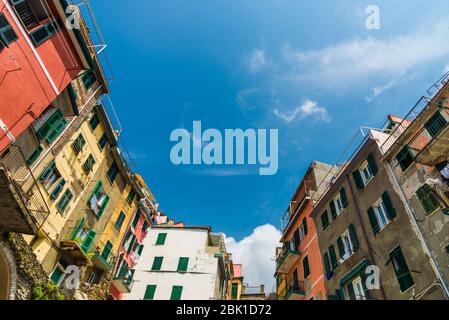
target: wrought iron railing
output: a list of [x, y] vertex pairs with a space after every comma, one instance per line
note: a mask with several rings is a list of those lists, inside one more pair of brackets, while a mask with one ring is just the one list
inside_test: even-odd
[[6, 153], [5, 152], [0, 160], [0, 167], [4, 170], [10, 181], [16, 194], [24, 206], [31, 219], [39, 230], [40, 229], [50, 213], [50, 211], [43, 195], [40, 189], [37, 181], [28, 165], [20, 147], [15, 145], [11, 145]]

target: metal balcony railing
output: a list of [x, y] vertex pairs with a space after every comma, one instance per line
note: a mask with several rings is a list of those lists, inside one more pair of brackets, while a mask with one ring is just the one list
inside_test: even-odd
[[298, 210], [307, 198], [312, 198], [316, 190], [316, 185], [314, 181], [303, 180], [298, 188], [296, 193], [294, 197], [297, 200], [291, 201], [289, 207], [281, 219], [282, 230], [286, 230], [285, 229], [293, 218]]
[[242, 289], [242, 294], [245, 295], [254, 295], [265, 294], [265, 290], [263, 285], [259, 286], [244, 286]]
[[287, 294], [294, 292], [299, 292], [304, 293], [305, 291], [305, 287], [304, 282], [291, 280], [288, 284], [287, 287]]
[[12, 144], [0, 160], [0, 169], [3, 171], [4, 177], [10, 185], [9, 189], [13, 191], [15, 198], [6, 199], [8, 202], [1, 203], [2, 206], [8, 206], [9, 201], [18, 203], [20, 208], [22, 209], [21, 212], [17, 212], [17, 215], [27, 215], [38, 230], [40, 229], [50, 213], [50, 211], [36, 180], [29, 166], [28, 165], [20, 147], [13, 145]]

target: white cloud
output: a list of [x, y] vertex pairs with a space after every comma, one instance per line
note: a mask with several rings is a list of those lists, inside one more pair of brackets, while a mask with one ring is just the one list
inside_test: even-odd
[[386, 91], [391, 89], [397, 86], [397, 85], [405, 83], [411, 81], [415, 78], [414, 76], [410, 76], [404, 77], [400, 76], [402, 77], [394, 78], [393, 79], [388, 81], [387, 83], [375, 86], [370, 90], [372, 90], [371, 94], [364, 98], [369, 103]]
[[249, 61], [249, 68], [251, 73], [254, 73], [258, 71], [266, 65], [267, 61], [266, 57], [265, 52], [264, 50], [254, 50], [251, 55]]
[[281, 237], [281, 232], [272, 225], [266, 224], [255, 228], [252, 234], [237, 243], [234, 238], [226, 238], [226, 245], [229, 252], [231, 252], [234, 263], [243, 265], [244, 282], [252, 286], [257, 286], [263, 283], [266, 287], [266, 291], [270, 292], [274, 289], [275, 283], [274, 275], [275, 271], [275, 249], [280, 245], [279, 241]]
[[308, 117], [313, 117], [318, 120], [329, 122], [331, 118], [326, 108], [319, 106], [317, 102], [307, 99], [303, 103], [292, 110], [283, 112], [279, 111], [277, 108], [273, 111], [276, 117], [288, 123], [295, 121], [296, 119], [300, 119]]
[[311, 81], [324, 86], [352, 86], [361, 80], [365, 80], [370, 77], [381, 76], [385, 79], [389, 79], [403, 75], [418, 67], [423, 66], [427, 63], [449, 56], [449, 30], [446, 21], [440, 21], [432, 26], [424, 28], [406, 35], [395, 36], [386, 40], [381, 40], [371, 37], [360, 39], [354, 39], [339, 43], [322, 49], [309, 51], [297, 51], [289, 46], [285, 46], [282, 51], [282, 56], [291, 71], [287, 71], [290, 77]]

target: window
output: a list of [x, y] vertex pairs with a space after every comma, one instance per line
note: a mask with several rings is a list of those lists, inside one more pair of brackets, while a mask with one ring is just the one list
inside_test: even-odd
[[136, 196], [136, 192], [135, 192], [134, 188], [131, 188], [129, 193], [127, 197], [127, 202], [131, 204], [134, 200]]
[[326, 251], [323, 257], [324, 265], [326, 274], [328, 273], [332, 270], [331, 263], [329, 256], [329, 253], [327, 252]]
[[50, 38], [59, 31], [59, 26], [56, 20], [50, 20], [50, 21], [30, 33], [30, 37], [31, 37], [35, 46], [38, 46]]
[[238, 283], [234, 283], [232, 284], [231, 293], [231, 299], [233, 300], [237, 300], [238, 298], [238, 291], [239, 287]]
[[164, 245], [167, 237], [167, 233], [159, 233], [157, 238], [156, 245]]
[[87, 283], [90, 283], [88, 284], [93, 285], [96, 278], [96, 274], [93, 270], [92, 272], [90, 272], [87, 279]]
[[416, 193], [417, 196], [422, 206], [426, 212], [428, 214], [429, 214], [435, 211], [439, 206], [439, 202], [436, 196], [430, 186], [426, 184], [425, 185], [418, 189]]
[[188, 267], [189, 258], [187, 257], [183, 257], [179, 258], [177, 270], [179, 272], [186, 272]]
[[96, 81], [96, 77], [93, 71], [87, 71], [83, 74], [82, 79], [82, 80], [86, 90], [90, 89]]
[[86, 143], [86, 142], [82, 134], [79, 134], [78, 136], [73, 143], [72, 146], [75, 153], [77, 155], [81, 152], [83, 148]]
[[181, 299], [183, 288], [182, 286], [173, 286], [171, 294], [170, 300], [181, 300]]
[[101, 256], [104, 260], [106, 260], [108, 259], [113, 247], [113, 244], [109, 241], [108, 240], [104, 248], [103, 249]]
[[386, 191], [382, 196], [372, 207], [368, 209], [368, 215], [371, 226], [374, 234], [378, 234], [388, 223], [396, 217], [396, 213], [389, 196]]
[[414, 282], [409, 269], [407, 263], [400, 247], [395, 248], [390, 254], [390, 258], [394, 268], [400, 287], [401, 291], [403, 292], [413, 286]]
[[412, 152], [408, 146], [406, 146], [400, 151], [396, 157], [397, 160], [402, 170], [402, 171], [406, 171], [412, 164], [414, 161]]
[[363, 163], [361, 167], [352, 174], [353, 176], [354, 181], [358, 189], [364, 189], [375, 175], [376, 175], [378, 170], [377, 167], [376, 162], [372, 154], [370, 154], [365, 162]]
[[92, 130], [95, 130], [96, 129], [100, 122], [99, 118], [97, 114], [94, 114], [90, 120], [89, 119], [89, 124]]
[[156, 285], [147, 285], [144, 297], [144, 300], [153, 300], [154, 298], [155, 293], [156, 289]]
[[432, 138], [436, 136], [445, 126], [447, 123], [447, 121], [443, 115], [438, 111], [426, 122], [424, 126]]
[[83, 169], [85, 173], [85, 174], [89, 174], [93, 169], [94, 166], [96, 162], [92, 154], [90, 154], [86, 160], [83, 165]]
[[4, 15], [4, 14], [0, 13], [0, 50], [12, 43], [18, 40], [18, 36], [17, 35], [10, 24]]
[[101, 217], [103, 213], [106, 208], [110, 198], [109, 197], [106, 193], [104, 189], [101, 181], [99, 181], [95, 187], [88, 201], [88, 204], [95, 215], [99, 218]]
[[333, 245], [329, 247], [329, 254], [331, 265], [331, 269], [334, 270], [338, 267], [338, 263], [335, 250], [335, 248]]
[[64, 117], [60, 109], [51, 108], [46, 110], [49, 110], [45, 112], [44, 115], [45, 116], [50, 113], [53, 112], [49, 118], [45, 122], [36, 132], [37, 136], [42, 140], [46, 140], [48, 144], [52, 143], [61, 132], [63, 131], [67, 124], [67, 120]]
[[99, 146], [102, 151], [105, 147], [107, 143], [107, 138], [105, 134], [103, 134], [100, 139], [98, 143]]
[[119, 169], [116, 163], [114, 162], [110, 167], [107, 173], [107, 175], [111, 183], [113, 183], [115, 180], [119, 172]]
[[66, 180], [62, 178], [60, 180], [50, 195], [51, 200], [55, 201], [56, 200], [66, 184]]
[[126, 215], [121, 211], [115, 223], [115, 227], [119, 230], [121, 229], [123, 224], [126, 217]]
[[57, 285], [59, 287], [63, 279], [63, 277], [65, 273], [65, 269], [63, 268], [61, 264], [57, 263], [50, 277], [51, 281]]
[[357, 277], [348, 285], [348, 289], [349, 299], [352, 300], [366, 300], [366, 295], [362, 281], [361, 277]]
[[28, 158], [26, 162], [30, 166], [36, 161], [42, 152], [43, 150], [42, 146], [39, 146]]
[[148, 222], [145, 220], [142, 225], [142, 232], [145, 233], [147, 232], [148, 228]]
[[326, 209], [322, 215], [321, 214], [321, 219], [323, 230], [326, 230], [328, 228], [329, 224], [329, 219], [328, 212]]
[[92, 230], [88, 230], [84, 223], [84, 217], [80, 222], [75, 230], [74, 234], [72, 238], [74, 240], [78, 242], [81, 246], [82, 250], [86, 253], [88, 252], [93, 243], [96, 236], [96, 232]]
[[353, 225], [351, 224], [347, 230], [337, 239], [337, 243], [340, 255], [340, 257], [343, 261], [348, 259], [358, 248], [358, 241], [355, 229]]
[[303, 260], [304, 279], [306, 279], [310, 274], [310, 272], [309, 259], [307, 255]]
[[162, 266], [163, 258], [164, 257], [155, 257], [153, 262], [152, 269], [150, 270], [156, 271], [160, 271]]
[[27, 30], [29, 30], [36, 26], [42, 21], [48, 18], [47, 10], [42, 2], [38, 0], [11, 0], [11, 2], [14, 7], [16, 12], [25, 26]]
[[339, 193], [339, 195], [334, 198], [330, 203], [331, 214], [334, 220], [339, 214], [340, 214], [347, 205], [348, 204], [347, 199], [346, 193], [344, 188], [342, 188]]
[[61, 177], [61, 176], [58, 170], [54, 161], [44, 170], [44, 172], [40, 175], [39, 179], [42, 184], [47, 191], [51, 189], [51, 188]]
[[134, 221], [133, 219], [132, 225], [133, 229], [137, 229], [136, 228], [141, 216], [141, 212], [138, 210], [136, 213], [135, 217], [134, 215]]

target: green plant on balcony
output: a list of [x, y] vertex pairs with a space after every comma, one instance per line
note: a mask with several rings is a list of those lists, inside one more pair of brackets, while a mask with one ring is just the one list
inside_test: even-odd
[[48, 282], [41, 283], [37, 283], [33, 286], [32, 293], [32, 300], [65, 300], [65, 296], [64, 295], [54, 283], [50, 281], [46, 281]]

